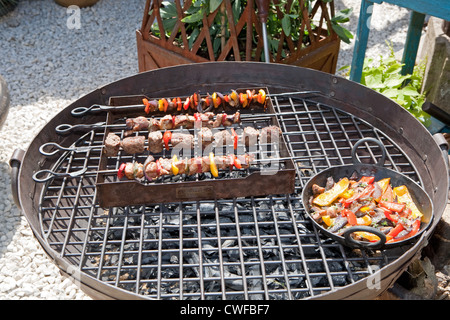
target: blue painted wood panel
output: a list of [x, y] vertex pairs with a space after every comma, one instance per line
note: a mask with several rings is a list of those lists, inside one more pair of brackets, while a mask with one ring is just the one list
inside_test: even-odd
[[450, 0], [389, 0], [385, 1], [379, 0], [372, 0], [372, 2], [379, 3], [385, 2], [396, 5], [402, 7], [407, 8], [420, 13], [426, 14], [440, 18], [446, 20], [450, 20]]

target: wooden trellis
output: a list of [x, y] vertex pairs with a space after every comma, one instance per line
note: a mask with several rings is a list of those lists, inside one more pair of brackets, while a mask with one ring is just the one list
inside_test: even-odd
[[[247, 4], [240, 17], [234, 19], [231, 0], [223, 0], [222, 4], [213, 12], [208, 14], [204, 13], [200, 32], [190, 47], [189, 43], [186, 23], [182, 21], [186, 12], [192, 4], [192, 0], [174, 0], [177, 15], [172, 30], [166, 33], [160, 11], [162, 0], [147, 0], [144, 10], [144, 14], [141, 29], [137, 31], [137, 43], [140, 72], [162, 67], [188, 63], [231, 60], [238, 61], [262, 61], [263, 47], [262, 31], [254, 0], [248, 0]], [[302, 42], [302, 37], [296, 42], [281, 31], [278, 48], [277, 53], [270, 53], [270, 62], [293, 64], [334, 73], [336, 66], [340, 40], [331, 27], [331, 19], [334, 14], [334, 3], [317, 0], [309, 13], [304, 9], [300, 29], [300, 35], [307, 29], [309, 36], [309, 42], [306, 46]], [[219, 12], [226, 21], [229, 32], [229, 37], [222, 40], [221, 49], [218, 54], [214, 52], [210, 28]], [[155, 36], [151, 31], [153, 23], [157, 25], [159, 30], [159, 36]], [[276, 14], [280, 21], [284, 14], [276, 5]], [[290, 7], [293, 0], [288, 0], [285, 5]], [[274, 4], [279, 4], [282, 0], [273, 0]], [[299, 0], [302, 8], [305, 0]], [[245, 37], [245, 42], [239, 40]], [[288, 55], [281, 52], [286, 52], [287, 47]], [[313, 18], [316, 23], [312, 24]]]

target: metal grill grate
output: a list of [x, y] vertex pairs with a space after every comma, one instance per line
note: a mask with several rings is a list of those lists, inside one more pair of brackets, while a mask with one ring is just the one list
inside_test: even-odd
[[[351, 163], [351, 148], [356, 141], [364, 137], [374, 137], [383, 142], [387, 151], [386, 165], [407, 175], [419, 182], [418, 174], [406, 155], [382, 132], [360, 119], [332, 107], [291, 94], [273, 96], [272, 101], [287, 144], [296, 165], [296, 193], [289, 195], [197, 201], [139, 206], [117, 207], [107, 210], [99, 207], [96, 197], [95, 174], [85, 174], [78, 177], [55, 178], [47, 182], [42, 192], [40, 214], [42, 232], [49, 246], [82, 272], [104, 283], [145, 297], [162, 299], [299, 299], [337, 290], [371, 275], [376, 269], [387, 265], [403, 254], [405, 247], [381, 251], [351, 250], [321, 235], [306, 216], [300, 198], [302, 188], [310, 176], [330, 166]], [[65, 151], [52, 170], [56, 172], [71, 172], [87, 167], [88, 172], [98, 170], [101, 149], [92, 148], [84, 152]], [[78, 140], [76, 146], [100, 146], [103, 140], [103, 132], [91, 131]], [[366, 146], [365, 152], [360, 153], [360, 160], [374, 162], [381, 156], [378, 148]]]

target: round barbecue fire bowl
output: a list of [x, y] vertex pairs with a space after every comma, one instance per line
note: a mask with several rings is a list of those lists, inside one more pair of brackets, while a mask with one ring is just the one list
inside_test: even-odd
[[[63, 272], [75, 278], [85, 292], [94, 298], [111, 299], [373, 299], [391, 286], [426, 244], [445, 208], [448, 190], [447, 167], [437, 137], [433, 137], [415, 118], [394, 102], [361, 85], [333, 75], [293, 66], [248, 62], [216, 62], [164, 68], [134, 75], [99, 88], [75, 101], [58, 114], [38, 133], [25, 152], [16, 151], [11, 160], [13, 193], [40, 244]], [[45, 169], [60, 172], [72, 172], [85, 168], [88, 173], [97, 170], [101, 150], [68, 151], [49, 156], [43, 155], [38, 149], [50, 141], [65, 147], [97, 146], [103, 142], [104, 129], [60, 135], [54, 129], [61, 124], [91, 124], [105, 121], [106, 113], [100, 112], [78, 117], [71, 116], [72, 109], [99, 104], [108, 105], [111, 97], [144, 95], [156, 98], [189, 95], [197, 91], [228, 93], [232, 88], [267, 87], [287, 146], [296, 166], [295, 194], [195, 201], [139, 206], [101, 208], [97, 203], [95, 174], [51, 179], [44, 183], [35, 183], [32, 177], [37, 171]], [[385, 166], [406, 175], [420, 185], [430, 196], [434, 209], [434, 223], [413, 243], [392, 249], [374, 250], [350, 249], [320, 234], [307, 217], [301, 199], [302, 189], [311, 176], [331, 166], [351, 164], [351, 146], [362, 137], [378, 138], [388, 151]], [[380, 156], [375, 149], [367, 148], [360, 155], [361, 161], [375, 162]]]

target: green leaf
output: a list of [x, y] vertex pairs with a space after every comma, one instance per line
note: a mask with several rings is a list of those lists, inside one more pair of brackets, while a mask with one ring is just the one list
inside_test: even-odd
[[195, 28], [190, 34], [188, 41], [189, 49], [192, 49], [192, 47], [200, 32], [199, 28]]
[[348, 8], [340, 11], [331, 19], [332, 22], [341, 23], [348, 22], [353, 10], [352, 8]]
[[239, 0], [235, 0], [232, 4], [232, 9], [234, 21], [235, 25], [238, 22], [241, 15], [241, 1]]
[[374, 89], [377, 88], [382, 88], [385, 86], [384, 85], [382, 81], [382, 77], [383, 75], [381, 70], [379, 69], [374, 69], [374, 70], [367, 74], [364, 79], [365, 79], [365, 85], [370, 88]]
[[335, 23], [332, 23], [332, 28], [341, 39], [343, 41], [348, 44], [350, 43], [350, 39], [353, 39], [353, 35], [350, 31], [339, 25]]
[[410, 76], [401, 76], [399, 73], [389, 74], [388, 76], [384, 82], [384, 85], [389, 88], [398, 88], [401, 86], [405, 79], [406, 79]]
[[200, 8], [198, 11], [190, 15], [184, 17], [181, 21], [187, 23], [192, 23], [200, 21], [203, 19], [203, 10]]
[[209, 9], [210, 13], [214, 12], [221, 4], [223, 0], [210, 0], [209, 3]]
[[398, 96], [399, 92], [398, 89], [387, 89], [381, 92], [381, 93], [385, 96], [392, 99]]
[[221, 39], [219, 38], [215, 38], [213, 41], [213, 51], [216, 57], [217, 57], [218, 54], [221, 48]]
[[166, 33], [170, 36], [171, 33], [173, 29], [174, 28], [177, 21], [177, 18], [168, 18], [163, 20], [163, 26]]
[[420, 94], [416, 89], [409, 86], [406, 86], [400, 90], [403, 95], [408, 96], [419, 96]]
[[282, 22], [283, 33], [284, 32], [286, 36], [289, 36], [291, 32], [291, 26], [290, 17], [288, 15], [284, 15], [281, 22]]
[[167, 1], [163, 1], [162, 4], [163, 5], [160, 9], [160, 14], [162, 19], [168, 18], [172, 18], [177, 16], [177, 12], [175, 4], [172, 2]]

